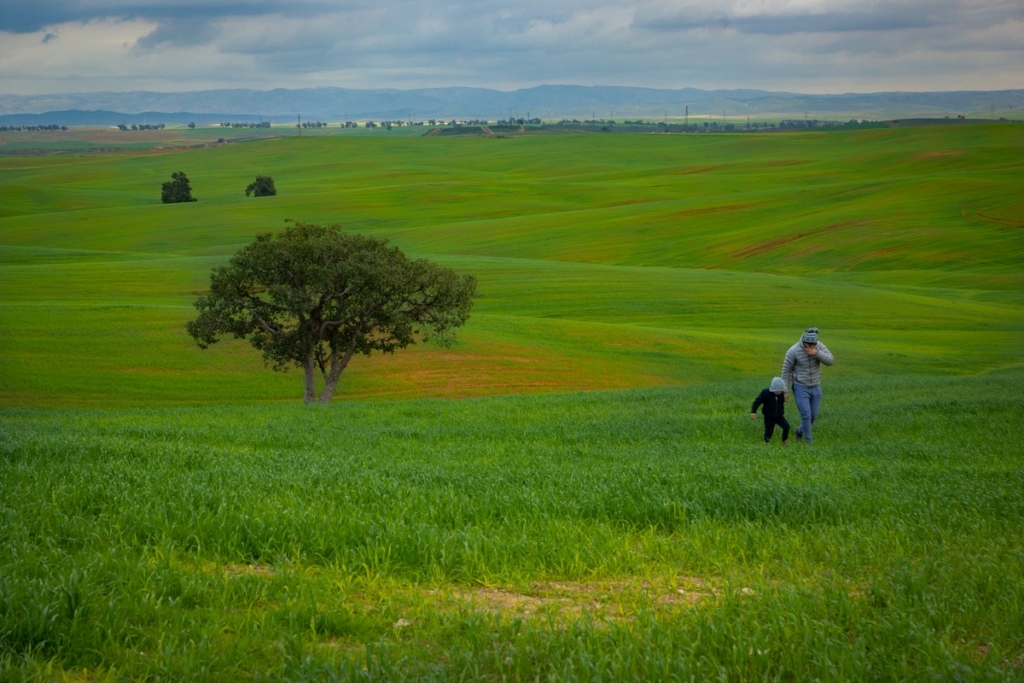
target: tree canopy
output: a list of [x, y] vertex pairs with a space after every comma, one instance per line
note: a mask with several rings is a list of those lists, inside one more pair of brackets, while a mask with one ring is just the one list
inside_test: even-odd
[[193, 202], [198, 201], [191, 195], [191, 186], [189, 180], [184, 172], [179, 171], [172, 173], [171, 180], [163, 183], [161, 198], [163, 203], [174, 203]]
[[246, 196], [253, 195], [257, 197], [268, 196], [273, 196], [277, 194], [273, 179], [268, 176], [257, 175], [255, 181], [248, 185], [245, 192]]
[[227, 265], [213, 269], [209, 294], [200, 297], [194, 304], [200, 315], [186, 326], [199, 348], [206, 348], [224, 334], [246, 339], [264, 354], [265, 361], [279, 371], [294, 363], [304, 369], [305, 403], [315, 403], [317, 369], [325, 382], [318, 402], [327, 404], [335, 393], [340, 375], [355, 353], [391, 352], [431, 338], [445, 345], [451, 344], [455, 329], [466, 322], [476, 291], [476, 279], [422, 259], [412, 260], [386, 240], [343, 232], [340, 227], [296, 222], [279, 234], [263, 233], [233, 256]]

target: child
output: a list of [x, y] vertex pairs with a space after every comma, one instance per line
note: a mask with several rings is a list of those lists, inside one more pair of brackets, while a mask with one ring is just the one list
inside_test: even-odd
[[750, 416], [752, 420], [756, 419], [757, 408], [761, 405], [765, 424], [764, 440], [766, 444], [769, 443], [777, 423], [782, 427], [782, 445], [787, 446], [790, 426], [784, 415], [784, 404], [788, 397], [785, 391], [785, 386], [781, 377], [775, 377], [772, 381], [770, 387], [763, 390], [753, 402]]

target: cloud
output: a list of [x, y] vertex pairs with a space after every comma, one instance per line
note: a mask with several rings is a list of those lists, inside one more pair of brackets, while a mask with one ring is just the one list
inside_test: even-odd
[[136, 47], [142, 50], [149, 50], [169, 45], [178, 46], [186, 46], [206, 45], [215, 40], [218, 34], [218, 27], [216, 22], [200, 17], [188, 17], [180, 19], [165, 20], [161, 23], [150, 33], [139, 38], [136, 42]]
[[290, 16], [312, 16], [329, 10], [336, 5], [326, 0], [285, 0], [284, 5], [281, 1], [262, 0], [130, 0], [0, 0], [0, 31], [12, 33], [33, 33], [61, 23], [79, 22], [83, 23], [98, 20], [169, 22], [210, 20], [234, 16], [263, 16], [281, 13], [283, 5]]
[[0, 80], [5, 90], [41, 92], [40, 88], [90, 90], [308, 87], [403, 88], [460, 85], [511, 89], [549, 83], [721, 88], [742, 87], [836, 93], [845, 89], [968, 89], [981, 87], [1024, 88], [1024, 4], [1017, 0], [599, 0], [525, 0], [504, 4], [464, 0], [297, 0], [286, 2], [263, 0], [67, 0], [0, 0]]
[[637, 13], [635, 25], [639, 29], [671, 32], [698, 29], [731, 29], [737, 32], [754, 35], [789, 35], [807, 33], [883, 32], [922, 29], [991, 17], [990, 21], [1011, 13], [1015, 5], [1004, 0], [981, 4], [955, 0], [891, 0], [887, 2], [874, 0], [852, 0], [841, 2], [818, 0], [799, 2], [780, 0], [764, 2], [752, 2], [740, 0], [727, 1], [713, 4], [668, 2], [645, 5]]

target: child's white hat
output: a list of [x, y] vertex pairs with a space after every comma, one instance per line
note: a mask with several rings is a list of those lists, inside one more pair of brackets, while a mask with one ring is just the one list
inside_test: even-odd
[[775, 392], [781, 391], [785, 391], [785, 385], [781, 377], [775, 377], [772, 381], [770, 387], [770, 391]]

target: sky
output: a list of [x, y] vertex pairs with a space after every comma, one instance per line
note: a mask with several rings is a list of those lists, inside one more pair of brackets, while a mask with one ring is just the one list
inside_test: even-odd
[[228, 88], [258, 89], [323, 87], [366, 88], [482, 87], [506, 91], [546, 84], [619, 85], [660, 88], [753, 89], [813, 93], [1024, 89], [1024, 0], [516, 0], [512, 3], [465, 0], [0, 0], [0, 95], [143, 91], [174, 92]]

